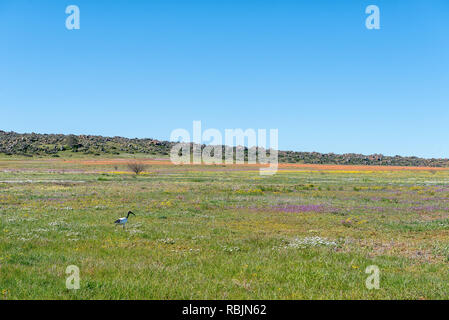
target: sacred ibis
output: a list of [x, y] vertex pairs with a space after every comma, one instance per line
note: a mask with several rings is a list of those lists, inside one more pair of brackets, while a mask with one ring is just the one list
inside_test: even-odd
[[123, 225], [124, 230], [125, 228], [125, 226], [128, 221], [128, 219], [130, 215], [131, 214], [135, 216], [135, 214], [133, 212], [129, 211], [126, 217], [120, 218], [117, 220], [115, 222], [116, 225]]

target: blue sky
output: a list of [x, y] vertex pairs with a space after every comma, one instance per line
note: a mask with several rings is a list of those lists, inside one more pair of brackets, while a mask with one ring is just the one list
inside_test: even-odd
[[[97, 134], [110, 136], [147, 137], [167, 140], [172, 130], [182, 127], [192, 132], [192, 120], [202, 120], [203, 129], [216, 128], [223, 131], [228, 128], [279, 129], [279, 148], [301, 151], [375, 153], [440, 157], [449, 157], [449, 2], [445, 0], [333, 1], [242, 0], [208, 1], [176, 0], [119, 1], [75, 0], [71, 1], [37, 0], [0, 0], [0, 129], [5, 131], [53, 133]], [[78, 5], [81, 12], [81, 29], [69, 31], [65, 27], [65, 7], [72, 4]], [[365, 29], [365, 8], [372, 3], [380, 7], [381, 30]]]

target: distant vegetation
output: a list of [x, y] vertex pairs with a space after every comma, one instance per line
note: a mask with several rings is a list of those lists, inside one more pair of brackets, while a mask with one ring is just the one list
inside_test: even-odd
[[[62, 154], [71, 153], [100, 156], [105, 155], [136, 154], [142, 154], [153, 156], [168, 157], [174, 143], [152, 139], [132, 139], [120, 137], [109, 137], [86, 135], [40, 134], [33, 133], [29, 134], [21, 134], [13, 132], [5, 132], [0, 130], [0, 154], [30, 156], [49, 156], [58, 157]], [[449, 159], [425, 159], [416, 157], [386, 156], [379, 154], [368, 155], [356, 154], [342, 154], [310, 152], [279, 151], [279, 161], [285, 163], [320, 164], [374, 165], [420, 166], [439, 167], [449, 167]]]
[[163, 156], [168, 156], [172, 143], [150, 139], [131, 139], [119, 137], [109, 137], [86, 135], [81, 135], [77, 136], [73, 135], [53, 134], [38, 134], [34, 133], [28, 134], [20, 134], [13, 132], [8, 132], [0, 131], [0, 152], [9, 155], [23, 155], [27, 156], [46, 155], [51, 155], [56, 156], [62, 152], [66, 151], [90, 155], [102, 155], [106, 154], [117, 155], [125, 153], [130, 154], [142, 153], [143, 154]]

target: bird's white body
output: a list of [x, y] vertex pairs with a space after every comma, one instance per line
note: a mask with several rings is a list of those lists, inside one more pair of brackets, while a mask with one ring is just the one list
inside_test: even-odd
[[132, 214], [134, 215], [134, 212], [133, 214], [130, 210], [130, 213], [129, 211], [127, 217], [124, 217], [120, 218], [117, 220], [115, 222], [116, 225], [123, 225], [123, 228], [125, 228], [125, 226], [128, 221], [129, 215]]
[[128, 219], [125, 217], [119, 219], [114, 223], [121, 225], [125, 225], [127, 223]]

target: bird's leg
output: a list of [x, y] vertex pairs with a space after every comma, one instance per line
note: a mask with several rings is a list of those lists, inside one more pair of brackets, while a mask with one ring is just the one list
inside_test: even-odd
[[123, 226], [123, 229], [125, 229], [125, 223]]

